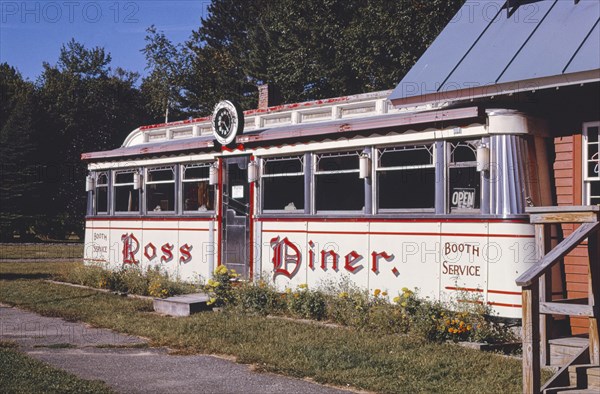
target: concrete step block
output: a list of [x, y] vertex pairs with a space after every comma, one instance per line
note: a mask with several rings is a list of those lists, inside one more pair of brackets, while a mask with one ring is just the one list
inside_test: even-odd
[[155, 312], [171, 316], [178, 316], [176, 317], [186, 316], [203, 311], [211, 310], [213, 308], [208, 303], [210, 297], [204, 293], [197, 293], [193, 294], [188, 294], [175, 296], [163, 299], [157, 298], [154, 299], [153, 304]]

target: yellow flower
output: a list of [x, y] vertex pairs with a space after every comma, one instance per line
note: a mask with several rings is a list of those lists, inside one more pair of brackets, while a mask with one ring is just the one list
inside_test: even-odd
[[402, 307], [406, 307], [407, 305], [407, 303], [406, 302], [402, 302], [401, 305]]
[[222, 275], [227, 274], [228, 270], [226, 266], [224, 265], [220, 265], [215, 271], [216, 274], [218, 274]]
[[208, 302], [207, 301], [207, 305], [211, 305], [215, 303], [216, 302], [216, 298], [210, 298]]
[[396, 297], [394, 297], [393, 300], [394, 303], [399, 303], [400, 301], [400, 297], [398, 296]]
[[309, 288], [307, 287], [309, 286], [305, 283], [298, 285], [298, 288], [303, 289]]
[[388, 292], [386, 291], [384, 291], [380, 294], [385, 297], [388, 295]]
[[293, 291], [292, 290], [291, 288], [286, 288], [286, 293], [289, 294]]
[[343, 292], [339, 294], [339, 298], [346, 298], [348, 297], [348, 293], [347, 292]]
[[400, 290], [402, 290], [402, 292], [406, 293], [410, 291], [407, 287], [404, 287]]
[[380, 289], [375, 289], [374, 292], [374, 296], [377, 297], [380, 295], [381, 291]]

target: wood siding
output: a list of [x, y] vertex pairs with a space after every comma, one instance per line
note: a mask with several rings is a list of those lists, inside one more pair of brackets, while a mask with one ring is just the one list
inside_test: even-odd
[[[582, 205], [582, 158], [581, 154], [582, 144], [582, 134], [575, 134], [571, 136], [554, 138], [554, 143], [556, 155], [553, 165], [557, 200], [557, 205]], [[588, 283], [589, 261], [587, 246], [587, 241], [565, 256], [565, 270], [567, 298], [588, 298]], [[588, 319], [584, 317], [571, 317], [572, 334], [582, 334], [588, 332]], [[564, 238], [572, 233], [578, 225], [574, 224], [562, 224]]]

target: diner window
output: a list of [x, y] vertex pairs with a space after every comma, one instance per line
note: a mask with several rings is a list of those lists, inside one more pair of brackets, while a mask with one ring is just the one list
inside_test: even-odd
[[109, 185], [108, 180], [108, 173], [104, 172], [99, 172], [101, 173], [96, 173], [96, 182], [95, 195], [94, 197], [96, 214], [108, 214], [108, 189]]
[[448, 166], [448, 200], [451, 213], [470, 212], [480, 209], [480, 204], [481, 174], [476, 170], [477, 164], [476, 158], [478, 141], [459, 141], [461, 142], [449, 143], [450, 155], [450, 160]]
[[315, 202], [317, 211], [364, 211], [365, 203], [365, 181], [359, 177], [359, 151], [348, 152], [330, 153], [316, 155], [315, 187]]
[[138, 172], [134, 168], [134, 170], [115, 171], [113, 191], [114, 191], [114, 207], [116, 213], [133, 212], [139, 212], [139, 190], [134, 190], [134, 174]]
[[263, 211], [275, 210], [296, 211], [304, 211], [304, 192], [305, 188], [304, 175], [304, 156], [292, 156], [288, 157], [265, 158], [262, 162], [262, 185]]
[[378, 206], [380, 210], [423, 209], [433, 210], [435, 206], [435, 169], [433, 144], [383, 148], [378, 150], [377, 182], [378, 188]]
[[184, 212], [201, 212], [214, 210], [214, 186], [209, 184], [209, 180], [210, 164], [205, 163], [185, 165], [182, 168], [182, 190], [183, 208]]
[[146, 208], [147, 212], [169, 212], [171, 213], [175, 211], [175, 175], [173, 165], [164, 167], [148, 168], [146, 174], [146, 187], [145, 191], [146, 195]]
[[599, 157], [600, 151], [600, 138], [599, 136], [600, 122], [584, 123], [584, 147], [583, 151], [584, 157], [584, 203], [587, 205], [596, 205], [600, 204], [600, 161]]

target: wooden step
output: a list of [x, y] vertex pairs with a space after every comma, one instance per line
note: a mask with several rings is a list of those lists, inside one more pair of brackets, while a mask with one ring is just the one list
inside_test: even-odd
[[550, 348], [550, 366], [561, 366], [565, 365], [586, 346], [588, 345], [589, 341], [587, 338], [577, 337], [568, 337], [549, 340]]
[[574, 386], [568, 386], [564, 387], [556, 387], [550, 388], [543, 390], [543, 394], [552, 394], [567, 393], [571, 393], [575, 390], [580, 390], [580, 389]]
[[196, 293], [194, 294], [190, 294], [175, 296], [164, 299], [155, 298], [153, 303], [154, 309], [157, 313], [159, 313], [171, 316], [188, 316], [194, 313], [212, 309], [208, 304], [207, 304], [210, 298], [206, 293]]
[[588, 388], [591, 388], [596, 390], [596, 392], [600, 392], [600, 366], [591, 366], [591, 367], [587, 369], [587, 376]]
[[569, 367], [569, 380], [571, 385], [580, 388], [590, 388], [589, 370], [594, 370], [597, 366], [589, 364], [581, 364], [579, 365], [573, 365]]

